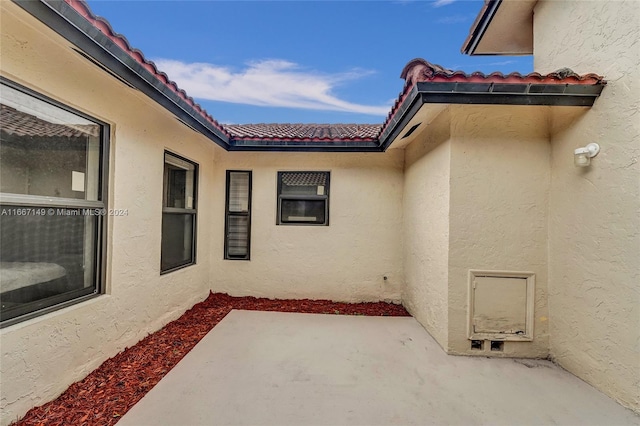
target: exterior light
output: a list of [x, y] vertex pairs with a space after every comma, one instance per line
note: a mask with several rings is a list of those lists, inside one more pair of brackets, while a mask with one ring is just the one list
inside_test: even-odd
[[599, 153], [600, 149], [599, 145], [596, 143], [591, 143], [584, 147], [575, 149], [574, 154], [574, 162], [575, 166], [580, 167], [585, 167], [590, 166], [591, 158], [595, 156]]

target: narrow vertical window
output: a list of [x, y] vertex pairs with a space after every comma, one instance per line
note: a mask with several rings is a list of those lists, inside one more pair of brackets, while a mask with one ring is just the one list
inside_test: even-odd
[[226, 209], [225, 232], [225, 259], [250, 260], [250, 233], [251, 211], [251, 195], [252, 171], [227, 171], [226, 184]]
[[164, 186], [162, 226], [161, 263], [161, 272], [166, 273], [195, 263], [195, 249], [197, 174], [197, 164], [165, 151], [164, 168]]

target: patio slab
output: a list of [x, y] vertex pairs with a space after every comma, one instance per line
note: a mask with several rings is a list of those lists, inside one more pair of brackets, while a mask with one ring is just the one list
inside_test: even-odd
[[448, 356], [413, 317], [370, 317], [246, 311], [233, 310], [199, 342], [197, 346], [118, 422], [118, 426], [164, 425], [396, 425], [552, 424], [569, 425], [640, 425], [640, 418], [581, 380], [547, 361]]

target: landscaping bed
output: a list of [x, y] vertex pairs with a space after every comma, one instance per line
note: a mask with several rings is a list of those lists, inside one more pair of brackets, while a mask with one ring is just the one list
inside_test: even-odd
[[179, 318], [108, 360], [82, 380], [73, 384], [58, 398], [41, 406], [32, 409], [14, 425], [113, 425], [154, 386], [218, 323], [233, 309], [288, 312], [374, 316], [410, 316], [402, 306], [383, 302], [369, 303], [342, 303], [323, 300], [277, 300], [249, 297], [234, 297], [218, 293], [211, 293], [207, 299], [195, 305]]

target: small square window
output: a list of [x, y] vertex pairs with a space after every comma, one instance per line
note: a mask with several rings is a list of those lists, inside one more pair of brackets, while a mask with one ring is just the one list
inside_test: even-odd
[[329, 194], [330, 172], [278, 172], [278, 208], [277, 225], [329, 225]]

